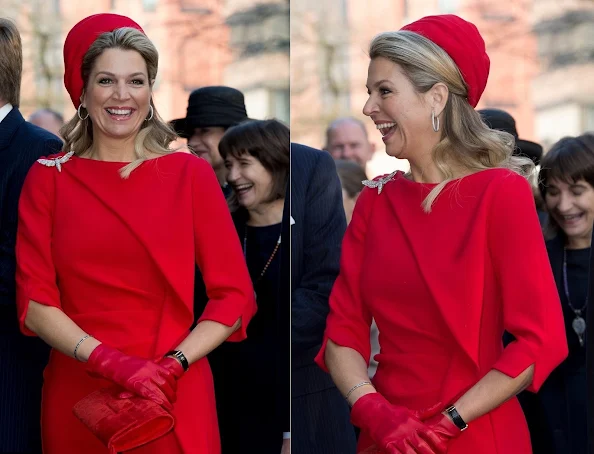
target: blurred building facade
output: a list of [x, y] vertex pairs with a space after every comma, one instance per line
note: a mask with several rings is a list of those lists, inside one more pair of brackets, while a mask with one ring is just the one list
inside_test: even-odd
[[[571, 63], [573, 74], [565, 67], [565, 76], [552, 74], [557, 69], [548, 62], [548, 55], [554, 47], [546, 39], [555, 41], [557, 47], [563, 48], [570, 37], [576, 48], [573, 52], [591, 60], [594, 47], [591, 32], [594, 23], [583, 14], [583, 10], [594, 7], [588, 0], [518, 0], [510, 3], [497, 0], [376, 0], [373, 4], [356, 0], [301, 0], [291, 5], [291, 102], [292, 140], [321, 148], [325, 143], [324, 131], [328, 123], [337, 116], [352, 115], [362, 119], [368, 126], [368, 133], [378, 151], [370, 164], [372, 174], [386, 173], [396, 168], [407, 168], [409, 164], [386, 156], [380, 134], [372, 122], [360, 112], [367, 98], [365, 85], [369, 60], [367, 53], [368, 44], [377, 33], [396, 29], [425, 15], [454, 13], [476, 24], [485, 40], [491, 63], [489, 82], [477, 108], [494, 107], [509, 111], [516, 119], [521, 138], [549, 143], [569, 133], [585, 129], [594, 116], [583, 104], [590, 102], [583, 99], [581, 108], [556, 92], [570, 91], [576, 94], [587, 90], [581, 87], [594, 77], [594, 72], [588, 64]], [[576, 26], [565, 19], [567, 34], [561, 39], [546, 21], [577, 9], [583, 25]], [[565, 116], [564, 127], [556, 127], [560, 109], [571, 110], [574, 117]], [[555, 5], [547, 15], [541, 16], [547, 2]], [[586, 45], [586, 22], [589, 26], [590, 38]], [[580, 83], [574, 83], [572, 77], [582, 77]], [[549, 30], [548, 35], [540, 30], [544, 27]], [[577, 110], [584, 118], [577, 120]], [[581, 50], [589, 47], [589, 54]]]
[[538, 55], [542, 69], [534, 81], [535, 105], [535, 124], [536, 134], [546, 149], [562, 136], [574, 136], [589, 131], [594, 131], [594, 48], [594, 2], [585, 0], [535, 0], [534, 29], [538, 44]]
[[[62, 50], [66, 35], [73, 25], [88, 15], [105, 12], [127, 15], [139, 23], [156, 46], [160, 56], [158, 77], [155, 84], [154, 97], [161, 116], [167, 120], [184, 116], [190, 91], [202, 86], [227, 84], [240, 89], [247, 89], [246, 102], [248, 113], [252, 118], [276, 117], [288, 123], [288, 109], [274, 97], [276, 90], [289, 92], [289, 56], [288, 44], [274, 48], [257, 45], [259, 39], [282, 34], [283, 30], [287, 38], [289, 18], [288, 5], [278, 13], [284, 20], [269, 21], [266, 8], [256, 9], [257, 0], [96, 0], [89, 1], [71, 0], [0, 0], [2, 15], [16, 20], [23, 40], [24, 58], [21, 109], [25, 116], [41, 107], [49, 107], [69, 118], [74, 114], [74, 109], [63, 86], [63, 65]], [[237, 38], [238, 33], [234, 17], [248, 12], [253, 25], [245, 37], [250, 37], [269, 67], [275, 66], [276, 72], [248, 72], [233, 71], [245, 58], [244, 40]], [[271, 0], [275, 5], [287, 2]]]

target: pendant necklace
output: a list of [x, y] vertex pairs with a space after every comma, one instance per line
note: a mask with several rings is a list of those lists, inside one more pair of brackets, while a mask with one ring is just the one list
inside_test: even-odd
[[[253, 283], [254, 287], [254, 295], [257, 300], [257, 295], [255, 291], [255, 287], [258, 282], [262, 279], [276, 254], [280, 246], [281, 242], [281, 235], [280, 233], [273, 251], [261, 272], [258, 277]], [[247, 264], [247, 232], [248, 228], [247, 223], [244, 230], [243, 249], [244, 256]]]
[[564, 290], [567, 301], [569, 306], [576, 316], [572, 322], [572, 327], [577, 336], [579, 340], [580, 346], [584, 346], [584, 335], [586, 331], [586, 323], [582, 315], [583, 312], [586, 308], [588, 300], [588, 296], [586, 296], [586, 300], [583, 306], [579, 309], [574, 308], [570, 300], [568, 283], [567, 274], [567, 250], [568, 249], [564, 248], [563, 273], [563, 278]]

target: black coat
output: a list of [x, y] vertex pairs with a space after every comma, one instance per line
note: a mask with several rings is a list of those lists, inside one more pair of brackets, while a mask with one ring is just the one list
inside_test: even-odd
[[54, 135], [25, 121], [17, 108], [13, 108], [0, 124], [0, 452], [21, 453], [40, 453], [40, 415], [42, 376], [42, 371], [47, 362], [49, 347], [38, 338], [24, 336], [19, 331], [16, 312], [15, 285], [15, 248], [18, 213], [18, 201], [25, 178], [30, 168], [38, 158], [60, 152], [63, 143]]
[[[584, 349], [580, 345], [571, 325], [575, 315], [569, 307], [564, 294], [563, 267], [564, 239], [560, 236], [546, 242], [549, 259], [560, 297], [564, 316], [569, 350], [568, 358], [561, 363], [549, 376], [539, 391], [537, 395], [525, 392], [520, 395], [520, 400], [528, 421], [532, 437], [534, 454], [579, 454], [586, 453], [586, 440], [579, 428], [583, 423], [583, 415], [578, 408], [581, 402], [585, 402], [586, 396], [586, 374]], [[593, 312], [589, 309], [587, 313]]]
[[[594, 307], [594, 254], [591, 254], [590, 261], [589, 289], [588, 306], [590, 309], [587, 313], [587, 333], [591, 333], [586, 338], [587, 366], [587, 391], [586, 396], [588, 404], [588, 453], [594, 454], [594, 334], [594, 310], [592, 310]], [[594, 231], [592, 244], [594, 245]]]
[[291, 152], [291, 213], [294, 223], [291, 227], [291, 293], [292, 397], [292, 452], [303, 454], [350, 454], [355, 452], [356, 446], [354, 427], [350, 424], [348, 405], [335, 386], [330, 376], [319, 368], [314, 362], [314, 357], [320, 349], [329, 309], [328, 300], [331, 289], [338, 274], [342, 239], [346, 228], [346, 223], [342, 200], [342, 191], [333, 160], [328, 153], [292, 143]]

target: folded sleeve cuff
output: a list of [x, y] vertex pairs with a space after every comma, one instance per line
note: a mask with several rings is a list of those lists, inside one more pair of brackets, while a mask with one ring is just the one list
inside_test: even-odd
[[256, 311], [256, 304], [253, 295], [251, 298], [239, 297], [234, 301], [224, 300], [226, 301], [209, 300], [201, 317], [199, 318], [198, 323], [205, 320], [214, 321], [230, 327], [234, 325], [240, 317], [241, 319], [241, 324], [237, 331], [236, 331], [228, 337], [227, 341], [236, 342], [241, 341], [247, 338], [247, 327], [251, 319], [254, 315]]
[[316, 364], [323, 370], [328, 373], [330, 373], [325, 362], [325, 354], [328, 340], [332, 340], [336, 344], [342, 347], [350, 348], [358, 352], [366, 362], [368, 368], [369, 364], [371, 352], [371, 347], [368, 337], [366, 344], [363, 340], [353, 341], [356, 337], [352, 333], [345, 329], [335, 327], [334, 329], [327, 329], [324, 338], [321, 348], [315, 358]]
[[505, 349], [502, 355], [496, 363], [493, 368], [512, 378], [516, 378], [520, 374], [532, 365], [534, 365], [533, 378], [526, 390], [536, 393], [540, 388], [553, 369], [567, 356], [567, 345], [561, 342], [560, 345], [553, 346], [547, 350], [546, 354], [532, 352], [516, 341], [514, 341]]

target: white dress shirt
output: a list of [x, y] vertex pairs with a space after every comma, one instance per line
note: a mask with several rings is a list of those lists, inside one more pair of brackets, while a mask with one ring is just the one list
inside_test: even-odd
[[0, 108], [0, 124], [4, 119], [10, 112], [13, 108], [13, 106], [9, 103], [8, 103], [1, 107]]

